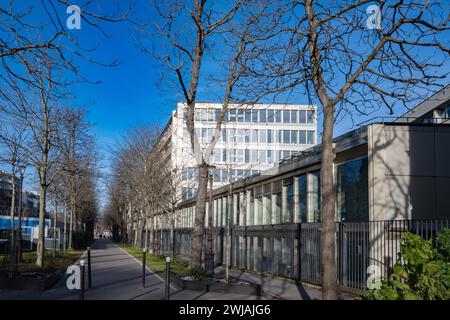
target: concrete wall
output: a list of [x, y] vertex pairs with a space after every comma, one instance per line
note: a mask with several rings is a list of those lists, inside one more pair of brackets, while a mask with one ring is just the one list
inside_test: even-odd
[[368, 127], [369, 181], [369, 194], [370, 220], [421, 219], [450, 219], [450, 126], [427, 126], [423, 125], [411, 126], [374, 124]]

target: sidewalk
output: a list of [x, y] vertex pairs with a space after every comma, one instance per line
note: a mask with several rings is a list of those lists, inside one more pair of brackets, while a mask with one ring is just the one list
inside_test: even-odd
[[[85, 300], [164, 300], [165, 292], [164, 280], [158, 274], [147, 268], [146, 279], [146, 287], [142, 288], [142, 263], [127, 252], [109, 240], [98, 240], [91, 246], [92, 268], [92, 289], [87, 289], [87, 275], [86, 273]], [[187, 290], [182, 290], [175, 285], [171, 285], [170, 299], [175, 300], [257, 300], [276, 299], [299, 300], [313, 300], [322, 298], [320, 288], [298, 285], [291, 280], [277, 277], [270, 277], [234, 269], [230, 269], [230, 274], [239, 279], [261, 285], [264, 293], [263, 298], [251, 295], [213, 292], [206, 292]], [[74, 300], [79, 299], [79, 290], [68, 290], [66, 286], [66, 277], [63, 277], [52, 289], [42, 292], [10, 291], [0, 290], [0, 300]], [[216, 274], [224, 273], [224, 267], [217, 267]], [[342, 295], [341, 299], [355, 299], [350, 295]]]
[[[321, 288], [310, 285], [297, 284], [293, 281], [285, 278], [268, 276], [250, 272], [246, 272], [231, 268], [229, 270], [231, 276], [243, 281], [261, 285], [263, 289], [263, 299], [292, 300], [321, 300], [322, 295]], [[345, 293], [341, 293], [339, 300], [353, 300], [358, 297]], [[224, 274], [225, 268], [222, 266], [215, 268], [215, 274]]]
[[[86, 276], [86, 285], [85, 300], [164, 300], [165, 292], [164, 280], [158, 275], [151, 270], [147, 268], [146, 279], [146, 287], [142, 288], [142, 264], [128, 253], [109, 240], [98, 240], [91, 247], [92, 269], [92, 289], [87, 289], [87, 273]], [[63, 277], [52, 289], [42, 292], [14, 291], [0, 290], [0, 300], [75, 300], [79, 299], [79, 290], [68, 290], [66, 286], [66, 277]], [[249, 300], [259, 299], [259, 297], [236, 294], [210, 293], [195, 291], [183, 290], [171, 284], [171, 294], [170, 299], [177, 300], [214, 300], [218, 299], [227, 300]]]

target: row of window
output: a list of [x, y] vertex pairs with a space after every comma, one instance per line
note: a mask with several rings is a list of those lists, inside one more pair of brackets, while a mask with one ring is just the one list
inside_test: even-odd
[[265, 150], [243, 149], [235, 149], [229, 150], [221, 148], [214, 149], [213, 158], [214, 163], [220, 164], [224, 163], [233, 164], [271, 164], [276, 163], [280, 160], [289, 157], [298, 151], [284, 150]]
[[[225, 115], [225, 121], [228, 122], [253, 123], [290, 123], [294, 124], [298, 123], [303, 124], [311, 124], [315, 123], [314, 110], [281, 110], [271, 109], [257, 110], [247, 109], [249, 110], [241, 109], [229, 109]], [[222, 110], [214, 108], [199, 108], [195, 110], [194, 121], [211, 122], [218, 122]], [[183, 119], [187, 119], [187, 111], [183, 109]]]
[[[213, 169], [213, 182], [222, 182], [227, 183], [231, 181], [237, 181], [237, 180], [251, 176], [259, 172], [258, 170], [228, 169]], [[193, 180], [198, 178], [198, 168], [187, 168], [182, 171], [182, 181], [188, 181]], [[187, 187], [183, 189], [188, 189]]]
[[[299, 175], [293, 178], [262, 185], [246, 191], [234, 194], [232, 198], [226, 197], [215, 199], [213, 203], [213, 220], [214, 226], [225, 226], [229, 213], [231, 223], [235, 225], [256, 225], [298, 222], [315, 222], [320, 221], [320, 171], [314, 171], [309, 173]], [[336, 168], [337, 214], [337, 219], [350, 222], [361, 221], [368, 221], [368, 161], [366, 157], [339, 164]], [[193, 216], [193, 206], [179, 211], [179, 227], [192, 227], [191, 223]]]
[[[220, 138], [220, 142], [227, 143], [259, 143], [304, 144], [310, 145], [315, 144], [315, 130], [284, 130], [262, 129], [222, 129]], [[201, 142], [208, 143], [210, 142], [214, 134], [214, 128], [197, 128], [196, 131], [197, 136]], [[187, 128], [183, 128], [183, 137], [185, 141], [189, 141], [189, 136]]]

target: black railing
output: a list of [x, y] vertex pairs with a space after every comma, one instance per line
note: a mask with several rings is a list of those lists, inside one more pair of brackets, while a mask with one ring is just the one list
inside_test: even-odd
[[[242, 269], [285, 277], [309, 283], [320, 285], [321, 281], [320, 273], [321, 259], [321, 223], [300, 223], [298, 224], [287, 224], [256, 226], [234, 226], [230, 228], [230, 266]], [[400, 239], [405, 232], [410, 232], [426, 239], [433, 239], [433, 244], [437, 234], [441, 229], [450, 227], [449, 220], [392, 220], [388, 221], [360, 222], [336, 222], [336, 255], [338, 283], [341, 287], [362, 290], [366, 290], [369, 266], [377, 268], [382, 277], [388, 277], [392, 272], [393, 267], [396, 262], [400, 248]], [[170, 230], [157, 230], [159, 254], [169, 254], [174, 243], [174, 254], [189, 259], [191, 252], [192, 228], [174, 229], [172, 241], [170, 237]], [[226, 228], [222, 227], [214, 227], [213, 234], [215, 263], [220, 265], [225, 263], [226, 241], [227, 243]], [[206, 249], [207, 230], [205, 230], [204, 243]]]

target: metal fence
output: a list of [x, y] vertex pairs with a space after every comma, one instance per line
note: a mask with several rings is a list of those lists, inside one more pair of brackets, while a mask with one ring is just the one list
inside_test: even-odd
[[[242, 269], [285, 277], [309, 283], [321, 285], [321, 223], [300, 223], [257, 226], [234, 226], [230, 228], [230, 266]], [[368, 276], [368, 266], [375, 266], [383, 277], [387, 277], [391, 274], [400, 249], [400, 239], [405, 232], [410, 232], [426, 239], [432, 239], [434, 246], [437, 233], [442, 229], [450, 227], [449, 220], [392, 220], [388, 221], [360, 222], [336, 222], [336, 255], [338, 283], [341, 287], [360, 290], [365, 290]], [[172, 234], [169, 230], [161, 230], [157, 231], [158, 250], [160, 254], [169, 254], [173, 248], [175, 254], [189, 259], [191, 252], [192, 228], [175, 229]], [[215, 227], [213, 231], [214, 251], [216, 264], [224, 264], [227, 245], [226, 228]], [[204, 253], [206, 248], [207, 230], [205, 230], [204, 243]]]

